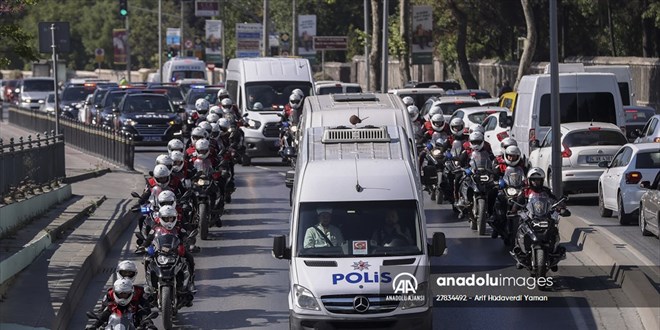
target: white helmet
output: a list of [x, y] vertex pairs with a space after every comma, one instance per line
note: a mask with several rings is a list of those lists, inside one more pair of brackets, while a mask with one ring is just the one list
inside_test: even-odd
[[300, 95], [301, 98], [304, 98], [305, 96], [302, 90], [297, 88], [292, 91], [292, 94], [296, 94]]
[[173, 139], [169, 141], [167, 146], [168, 152], [169, 153], [171, 158], [171, 153], [174, 151], [179, 151], [183, 152], [185, 148], [185, 146], [183, 142], [181, 140], [177, 139]]
[[157, 198], [158, 204], [159, 206], [172, 205], [174, 206], [176, 202], [176, 197], [173, 191], [169, 190], [164, 190], [159, 193]]
[[294, 93], [292, 93], [289, 98], [289, 104], [293, 109], [297, 109], [300, 107], [302, 99], [302, 96], [298, 94]]
[[206, 121], [208, 121], [210, 123], [216, 123], [220, 116], [214, 113], [212, 113], [207, 116]]
[[229, 129], [231, 125], [229, 120], [226, 118], [220, 118], [217, 123], [219, 127], [219, 129], [225, 132]]
[[182, 170], [184, 164], [185, 158], [183, 152], [176, 150], [177, 151], [173, 151], [170, 155], [170, 157], [173, 161], [173, 165], [172, 169], [174, 172], [178, 172]]
[[118, 304], [122, 306], [126, 306], [131, 300], [134, 292], [133, 287], [133, 281], [126, 279], [122, 278], [115, 281], [113, 285], [113, 298]]
[[208, 137], [208, 132], [204, 129], [200, 127], [194, 127], [191, 133], [191, 139], [194, 143], [195, 142], [200, 139], [203, 139]]
[[412, 105], [414, 105], [414, 99], [412, 97], [408, 96], [407, 96], [402, 99], [402, 100], [404, 104], [408, 107]]
[[129, 260], [125, 260], [118, 263], [116, 274], [117, 279], [127, 279], [133, 283], [137, 275], [138, 270], [136, 265], [133, 261]]
[[211, 106], [209, 111], [211, 114], [215, 114], [219, 116], [222, 115], [222, 108], [220, 106], [216, 105], [212, 106]]
[[209, 110], [210, 105], [208, 101], [202, 97], [195, 102], [195, 107], [198, 112], [205, 113]]
[[173, 165], [173, 161], [169, 155], [170, 154], [160, 154], [156, 159], [155, 164], [158, 165], [164, 165], [171, 171]]
[[435, 104], [433, 104], [429, 110], [428, 113], [428, 118], [432, 118], [434, 115], [439, 114], [443, 114], [443, 112], [440, 106]]
[[516, 146], [511, 145], [505, 149], [504, 150], [504, 159], [506, 164], [510, 166], [516, 166], [520, 161], [521, 157], [521, 153], [520, 149]]
[[518, 146], [517, 141], [509, 136], [501, 141], [501, 148], [504, 149], [508, 148], [510, 146]]
[[253, 110], [263, 110], [263, 106], [262, 103], [258, 102], [255, 102], [252, 107]]
[[545, 174], [544, 172], [541, 168], [537, 167], [533, 167], [535, 168], [531, 168], [527, 174], [528, 183], [531, 188], [541, 188], [545, 179]]
[[450, 129], [451, 131], [454, 135], [458, 135], [463, 134], [464, 127], [464, 123], [463, 119], [456, 117], [451, 119], [450, 124]]
[[216, 123], [211, 123], [212, 130], [211, 135], [210, 137], [216, 139], [217, 139], [221, 132], [219, 125]]
[[229, 98], [229, 95], [227, 90], [223, 88], [222, 88], [218, 90], [217, 94], [217, 98], [218, 100], [222, 100], [226, 98]]
[[211, 122], [206, 121], [202, 121], [196, 126], [203, 128], [207, 133], [207, 138], [209, 134], [210, 136], [210, 134], [212, 130], [210, 123]]
[[160, 224], [169, 230], [172, 230], [176, 226], [177, 218], [177, 212], [174, 206], [170, 205], [162, 206], [158, 211], [158, 215], [160, 219]]
[[436, 114], [431, 117], [431, 121], [432, 127], [434, 131], [439, 132], [443, 130], [445, 126], [445, 122], [444, 115], [440, 114]]
[[170, 178], [170, 170], [164, 165], [160, 164], [155, 166], [153, 172], [153, 176], [155, 180], [160, 187], [165, 187], [169, 184]]
[[407, 109], [408, 113], [411, 120], [412, 121], [416, 121], [419, 116], [419, 110], [415, 105], [411, 105], [407, 107]]
[[206, 139], [200, 139], [195, 142], [196, 157], [200, 158], [205, 159], [208, 157], [210, 150], [210, 144], [208, 140]]
[[227, 98], [226, 98], [221, 101], [222, 112], [225, 113], [229, 113], [233, 112], [232, 109], [233, 103], [231, 99]]
[[475, 151], [478, 151], [482, 149], [484, 145], [484, 137], [483, 133], [479, 132], [472, 132], [469, 136], [469, 140], [471, 149]]
[[485, 130], [483, 126], [481, 125], [476, 124], [471, 126], [469, 132], [470, 134], [474, 132], [479, 132], [483, 134], [485, 133]]

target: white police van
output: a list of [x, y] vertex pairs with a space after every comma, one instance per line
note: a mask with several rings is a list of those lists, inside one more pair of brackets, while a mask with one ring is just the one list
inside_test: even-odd
[[[207, 80], [207, 71], [205, 62], [193, 57], [174, 57], [163, 64], [162, 70], [163, 74], [163, 82], [176, 82], [185, 79], [200, 79]], [[155, 74], [154, 80], [159, 80], [159, 74]]]
[[358, 327], [367, 326], [371, 328], [432, 329], [429, 257], [442, 255], [445, 249], [444, 233], [434, 233], [432, 244], [428, 244], [421, 186], [403, 127], [395, 125], [373, 126], [359, 124], [348, 126], [308, 127], [302, 133], [294, 185], [289, 245], [283, 235], [274, 238], [273, 253], [276, 258], [290, 260], [290, 292], [288, 297], [291, 329]]

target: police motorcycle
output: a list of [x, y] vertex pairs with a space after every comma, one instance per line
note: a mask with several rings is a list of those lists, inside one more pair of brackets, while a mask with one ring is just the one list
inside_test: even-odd
[[515, 166], [508, 166], [504, 174], [499, 183], [499, 192], [497, 197], [500, 205], [506, 205], [506, 212], [503, 214], [504, 209], [496, 206], [494, 209], [495, 215], [495, 222], [488, 222], [494, 230], [500, 235], [504, 242], [505, 246], [509, 247], [513, 246], [519, 221], [519, 217], [518, 213], [512, 211], [514, 204], [524, 193], [525, 184], [524, 179], [525, 174], [522, 168]]
[[[154, 212], [158, 210], [158, 206], [157, 197], [163, 190], [158, 184], [150, 188], [150, 193], [148, 198], [143, 197], [148, 193], [140, 195], [136, 192], [131, 192], [131, 196], [139, 199], [138, 204], [133, 206], [130, 210], [135, 213], [139, 212], [141, 217], [139, 221], [140, 225], [138, 229], [145, 237], [155, 225]], [[139, 247], [143, 243], [138, 239], [137, 243]], [[140, 249], [138, 252], [142, 252]]]
[[431, 200], [435, 200], [437, 204], [442, 204], [444, 197], [452, 194], [448, 190], [448, 185], [447, 178], [445, 174], [445, 165], [447, 156], [446, 152], [448, 141], [446, 137], [438, 133], [434, 133], [431, 139], [432, 143], [429, 142], [423, 152], [423, 158], [426, 163], [426, 165], [422, 167], [422, 183], [424, 186], [424, 190], [429, 192]]
[[487, 200], [489, 191], [495, 187], [492, 165], [492, 161], [481, 152], [473, 152], [469, 161], [468, 166], [465, 170], [465, 175], [461, 182], [460, 196], [465, 200], [465, 206], [458, 206], [464, 214], [468, 214], [468, 219], [471, 223], [471, 229], [478, 231], [479, 235], [485, 235], [488, 216]]
[[223, 194], [222, 199], [227, 204], [231, 203], [231, 196], [235, 190], [234, 171], [234, 165], [237, 155], [237, 151], [231, 146], [225, 147], [219, 151], [220, 162], [217, 170], [220, 171], [220, 180], [216, 182], [218, 185], [222, 185], [223, 188], [221, 192]]
[[[160, 226], [154, 228], [155, 233], [152, 243], [147, 249], [147, 253], [145, 256], [146, 284], [145, 291], [153, 292], [155, 302], [162, 315], [163, 328], [171, 330], [173, 317], [177, 314], [179, 309], [185, 306], [186, 303], [191, 301], [191, 297], [187, 297], [190, 293], [186, 290], [193, 276], [189, 270], [189, 265], [179, 249], [179, 247], [182, 243], [177, 234]], [[194, 230], [188, 234], [186, 241], [196, 236], [198, 230]], [[187, 242], [183, 242], [184, 247], [188, 245]], [[145, 236], [139, 237], [144, 240]]]
[[296, 134], [298, 127], [290, 122], [291, 121], [286, 120], [286, 116], [282, 113], [277, 114], [281, 119], [279, 126], [279, 135], [280, 139], [278, 143], [280, 148], [279, 153], [280, 157], [282, 158], [282, 162], [289, 164], [293, 168], [295, 168], [297, 153], [297, 145]]
[[559, 234], [558, 227], [560, 215], [565, 216], [570, 215], [566, 209], [559, 213], [558, 206], [568, 199], [565, 196], [553, 204], [551, 198], [545, 194], [532, 192], [529, 196], [526, 205], [514, 203], [522, 208], [519, 213], [520, 217], [520, 224], [517, 230], [514, 248], [510, 253], [517, 262], [517, 267], [529, 270], [532, 276], [545, 277], [548, 270], [557, 271], [557, 264], [566, 257], [566, 249], [559, 244]]
[[[154, 311], [149, 314], [142, 319], [140, 326], [136, 328], [133, 321], [134, 317], [135, 317], [134, 313], [122, 313], [117, 311], [110, 315], [107, 323], [106, 323], [97, 329], [110, 330], [138, 330], [154, 328], [153, 326], [148, 326], [150, 320], [151, 320], [159, 316], [158, 312]], [[100, 320], [100, 316], [96, 313], [92, 311], [88, 311], [86, 314], [90, 320]]]
[[[216, 204], [212, 197], [213, 193], [220, 194], [212, 175], [215, 171], [213, 168], [209, 159], [195, 159], [193, 166], [197, 173], [191, 178], [191, 200], [193, 208], [191, 220], [199, 229], [201, 239], [205, 241], [208, 237], [208, 233], [212, 216], [211, 212]], [[222, 214], [222, 210], [218, 210], [218, 214]], [[218, 217], [221, 215], [214, 215]]]

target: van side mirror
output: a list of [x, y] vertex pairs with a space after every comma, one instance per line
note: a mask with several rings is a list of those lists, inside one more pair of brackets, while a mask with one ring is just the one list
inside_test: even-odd
[[643, 181], [641, 182], [640, 182], [639, 186], [641, 187], [639, 188], [645, 189], [649, 189], [651, 185], [650, 182], [651, 181]]
[[607, 168], [609, 165], [609, 161], [602, 161], [598, 163], [598, 166], [601, 168]]
[[273, 245], [272, 252], [274, 257], [278, 259], [291, 259], [291, 249], [286, 247], [286, 238], [283, 234], [278, 236], [273, 237]]
[[429, 250], [429, 255], [432, 256], [442, 256], [444, 253], [446, 249], [446, 241], [445, 234], [442, 232], [435, 232], [433, 235], [431, 247], [430, 245]]
[[529, 144], [530, 150], [538, 149], [540, 144], [538, 140], [536, 139], [531, 141], [530, 142], [530, 146]]

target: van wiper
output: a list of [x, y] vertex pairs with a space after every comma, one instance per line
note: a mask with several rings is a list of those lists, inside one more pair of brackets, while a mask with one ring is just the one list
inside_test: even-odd
[[317, 253], [315, 254], [307, 254], [297, 256], [299, 257], [306, 257], [304, 258], [311, 257], [330, 258], [332, 258], [346, 257], [346, 255], [327, 254]]

